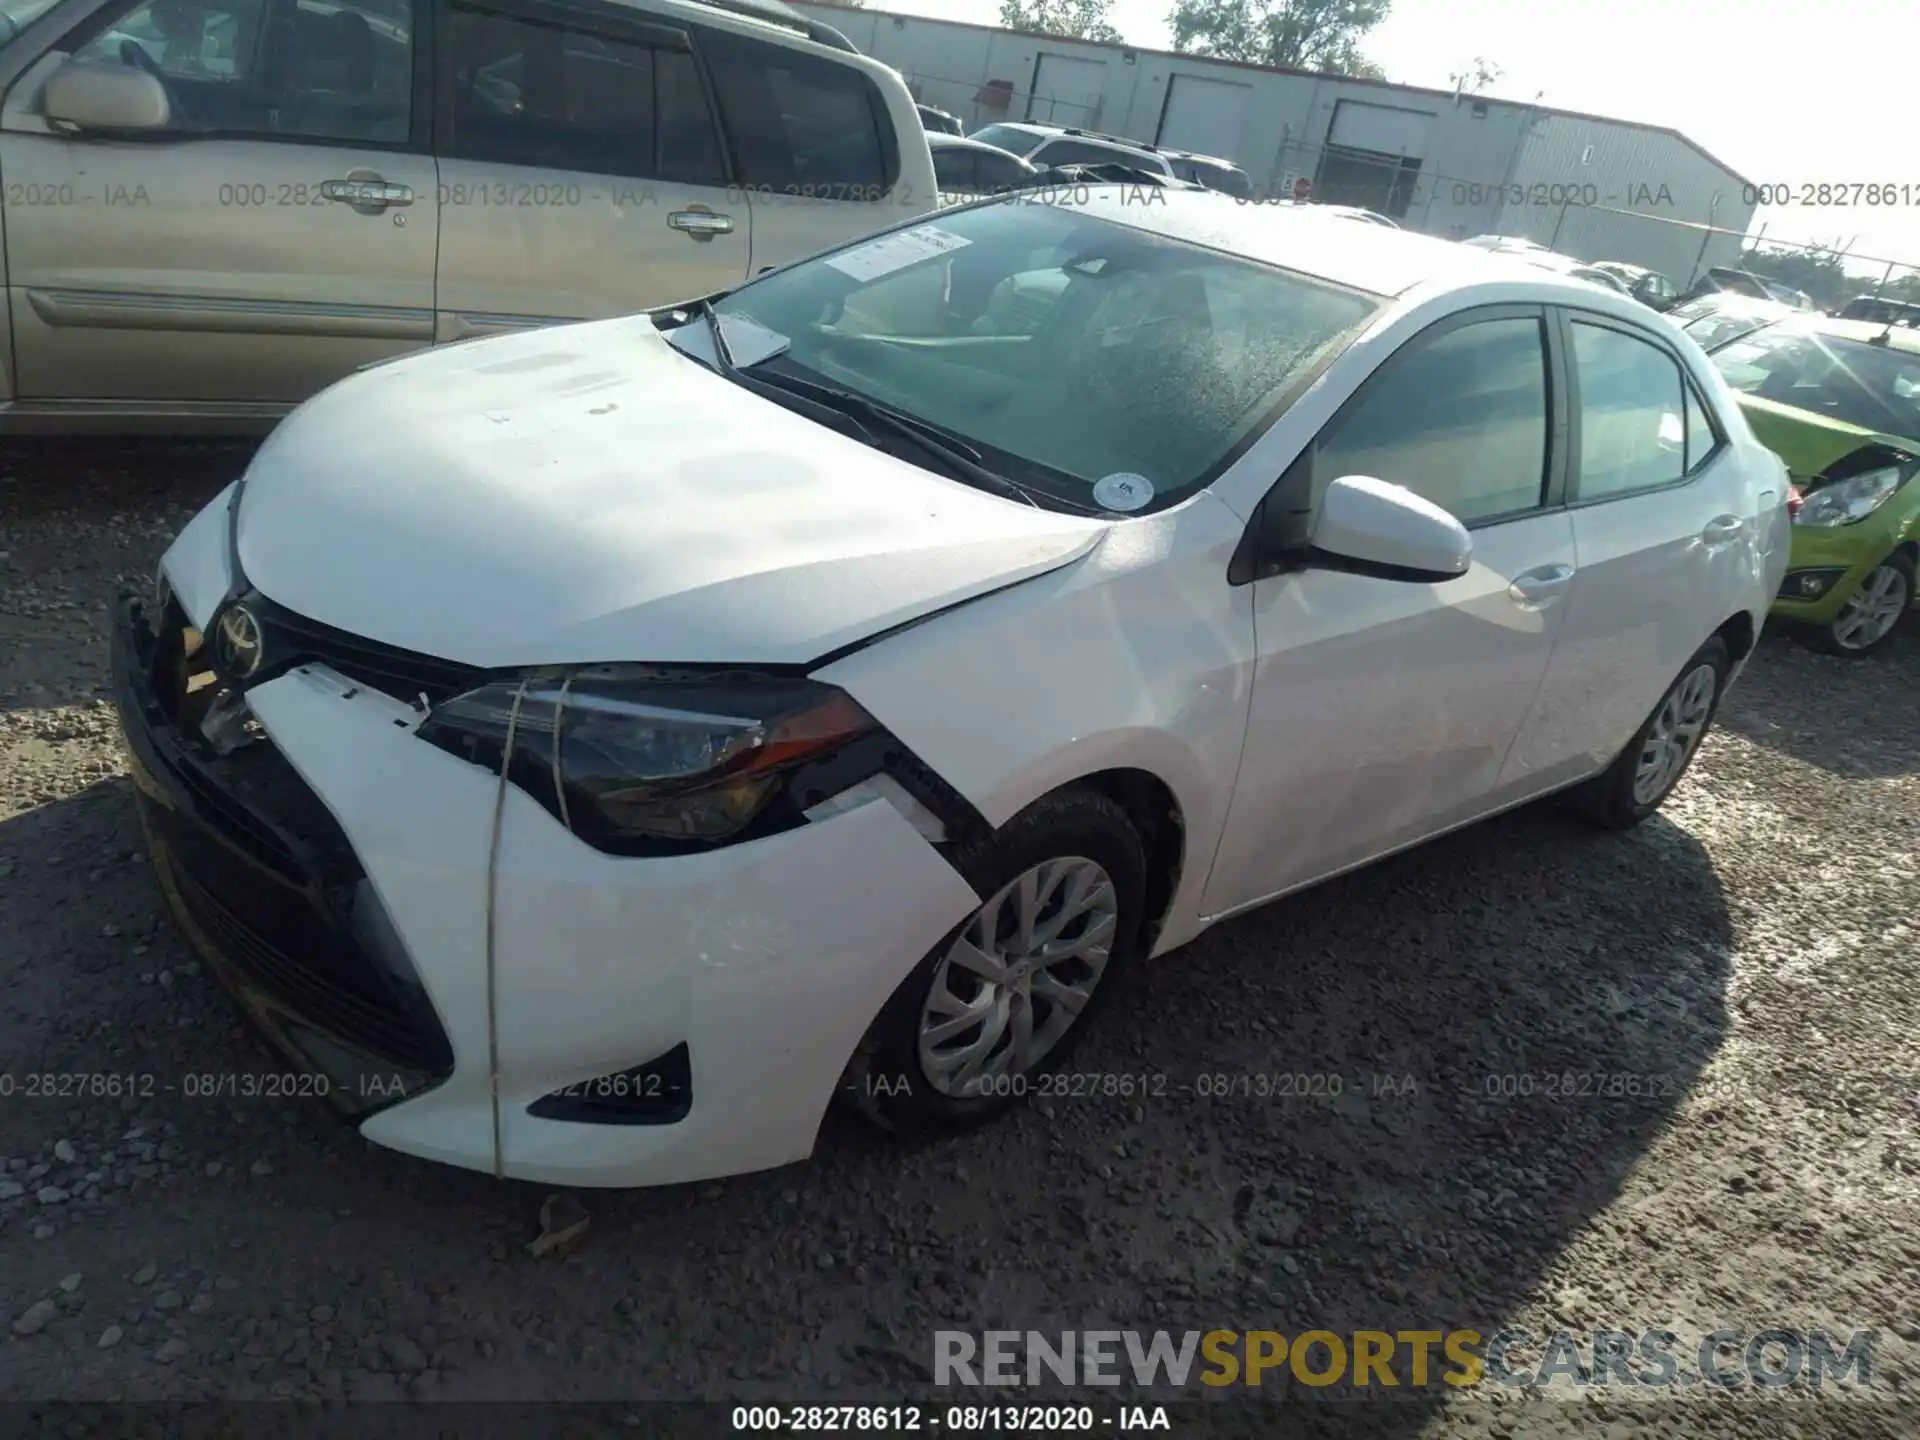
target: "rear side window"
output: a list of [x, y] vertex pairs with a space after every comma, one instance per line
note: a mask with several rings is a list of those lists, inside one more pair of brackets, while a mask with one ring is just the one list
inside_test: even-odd
[[723, 178], [718, 138], [692, 56], [687, 50], [477, 9], [453, 7], [447, 20], [448, 112], [438, 149], [450, 157], [595, 173], [719, 183]]
[[942, 191], [957, 192], [971, 192], [978, 188], [978, 152], [956, 148], [938, 147], [931, 150], [937, 184]]
[[706, 29], [700, 36], [744, 183], [757, 190], [828, 200], [869, 201], [881, 199], [898, 178], [899, 156], [892, 126], [878, 88], [858, 69], [795, 50], [724, 32]]
[[1693, 474], [1717, 451], [1721, 441], [1710, 415], [1694, 384], [1690, 380], [1685, 386], [1686, 418], [1687, 423], [1685, 465], [1686, 473]]
[[1019, 186], [1034, 172], [1011, 157], [975, 151], [978, 168], [978, 175], [982, 188], [991, 191]]
[[1472, 321], [1403, 350], [1319, 444], [1313, 465], [1316, 490], [1343, 476], [1365, 475], [1405, 486], [1469, 524], [1535, 510], [1543, 501], [1548, 453], [1548, 395], [1542, 327], [1538, 318], [1519, 316]]
[[1681, 479], [1686, 471], [1686, 431], [1684, 385], [1678, 363], [1662, 349], [1617, 330], [1576, 321], [1571, 326], [1579, 410], [1579, 474], [1576, 495], [1583, 500], [1595, 500], [1671, 484]]

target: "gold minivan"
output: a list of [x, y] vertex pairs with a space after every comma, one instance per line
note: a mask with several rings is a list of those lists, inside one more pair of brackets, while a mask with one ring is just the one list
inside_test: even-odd
[[6, 306], [0, 313], [0, 432], [210, 432], [264, 430], [299, 402], [359, 367], [417, 348], [536, 325], [613, 316], [725, 290], [754, 275], [936, 206], [935, 173], [912, 97], [898, 74], [777, 0], [0, 0], [0, 169]]

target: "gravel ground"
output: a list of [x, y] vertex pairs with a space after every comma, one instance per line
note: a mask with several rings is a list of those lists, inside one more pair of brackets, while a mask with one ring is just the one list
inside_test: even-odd
[[[1920, 1032], [1912, 986], [1920, 914], [1920, 623], [1879, 662], [1848, 667], [1769, 636], [1665, 814], [1629, 836], [1604, 836], [1537, 806], [1226, 925], [1139, 975], [1078, 1055], [1075, 1069], [1166, 1076], [1164, 1095], [1038, 1103], [965, 1138], [904, 1148], [832, 1119], [811, 1163], [713, 1185], [581, 1194], [592, 1227], [564, 1252], [528, 1256], [544, 1192], [375, 1150], [314, 1104], [184, 1098], [186, 1076], [278, 1068], [171, 928], [142, 857], [105, 688], [105, 603], [118, 581], [145, 581], [168, 536], [245, 461], [242, 449], [11, 450], [0, 456], [0, 1068], [13, 1084], [0, 1106], [0, 1394], [24, 1398], [377, 1397], [881, 1401], [925, 1394], [935, 1328], [1477, 1328], [1876, 1329], [1875, 1403], [1745, 1404], [1734, 1417], [1679, 1397], [1516, 1406], [1454, 1395], [1366, 1407], [1366, 1435], [1915, 1433], [1920, 1417]], [[29, 1098], [32, 1072], [151, 1074], [162, 1093], [125, 1101]], [[1501, 1076], [1662, 1076], [1634, 1098], [1499, 1096]], [[1341, 1075], [1340, 1098], [1203, 1097], [1201, 1076]]]

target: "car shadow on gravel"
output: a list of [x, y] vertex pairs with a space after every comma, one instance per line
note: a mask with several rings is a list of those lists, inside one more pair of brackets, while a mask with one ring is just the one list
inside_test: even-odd
[[[1763, 637], [1745, 678], [1727, 694], [1717, 724], [1778, 754], [1846, 779], [1881, 779], [1920, 773], [1920, 614], [1914, 614], [1882, 651], [1863, 659], [1848, 660], [1816, 652], [1786, 636], [1770, 632]], [[1852, 717], [1844, 724], [1835, 719], [1840, 712]], [[1764, 686], [1755, 683], [1764, 669]]]

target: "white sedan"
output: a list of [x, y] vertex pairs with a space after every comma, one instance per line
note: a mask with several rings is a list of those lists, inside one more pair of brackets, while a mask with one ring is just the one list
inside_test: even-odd
[[425, 351], [354, 376], [301, 407], [168, 549], [153, 595], [125, 599], [116, 631], [116, 687], [157, 872], [184, 929], [298, 1070], [382, 1145], [504, 1176], [595, 1186], [686, 1181], [802, 1160], [836, 1095], [897, 1129], [963, 1125], [1015, 1100], [1086, 1031], [1122, 968], [1180, 949], [1215, 922], [1495, 812], [1561, 791], [1606, 827], [1643, 821], [1673, 789], [1753, 645], [1787, 559], [1787, 479], [1693, 343], [1631, 300], [1448, 242], [1208, 193], [1109, 188], [1057, 203], [990, 201], [905, 225], [686, 307]]

